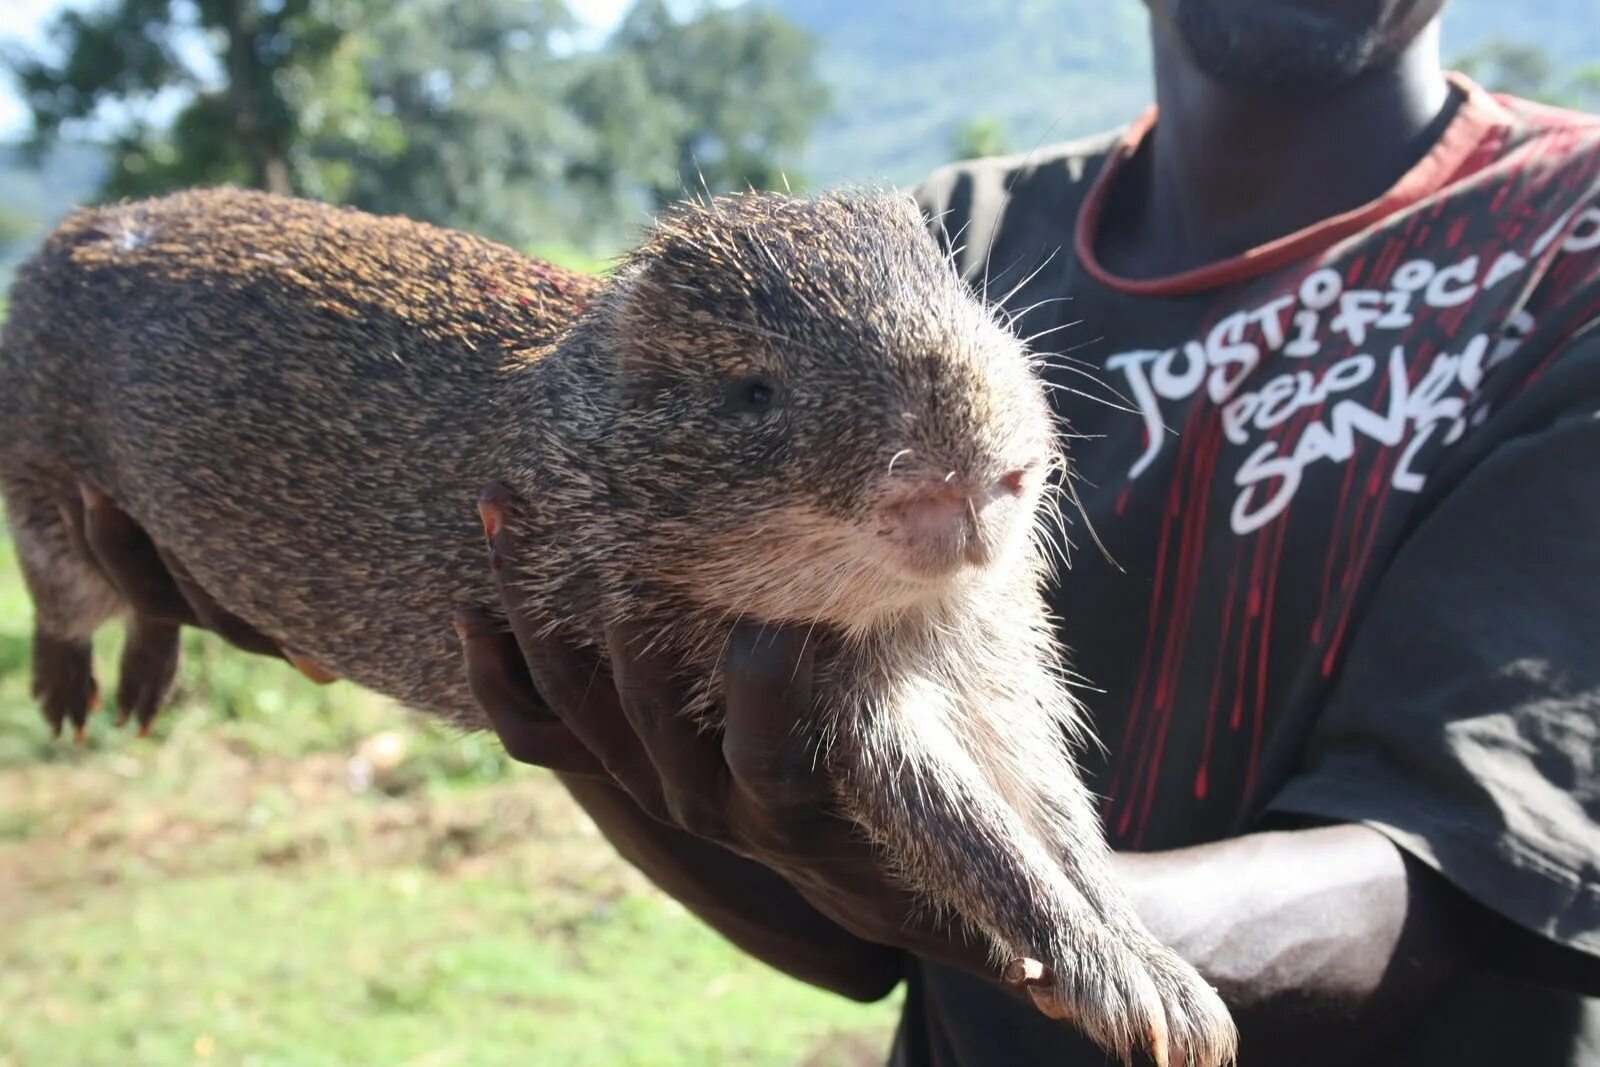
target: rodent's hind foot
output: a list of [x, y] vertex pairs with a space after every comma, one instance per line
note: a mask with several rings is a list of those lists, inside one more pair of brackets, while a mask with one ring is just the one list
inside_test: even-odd
[[137, 723], [140, 738], [148, 736], [156, 717], [168, 701], [173, 691], [180, 655], [180, 629], [176, 624], [155, 620], [143, 615], [135, 615], [129, 620], [120, 661], [116, 725], [121, 726], [132, 720]]
[[59, 737], [64, 725], [71, 722], [76, 739], [81, 743], [85, 737], [85, 729], [90, 712], [98, 703], [98, 688], [93, 675], [91, 645], [87, 639], [62, 638], [40, 631], [35, 631], [33, 648], [32, 692], [54, 737]]
[[1135, 1053], [1142, 1053], [1159, 1067], [1226, 1067], [1235, 1061], [1237, 1037], [1233, 1022], [1220, 998], [1196, 971], [1174, 953], [1154, 941], [1136, 948], [1122, 946], [1109, 933], [1089, 938], [1100, 945], [1086, 944], [1081, 934], [1058, 954], [1059, 964], [1051, 965], [1031, 957], [1014, 958], [1004, 969], [1003, 983], [1027, 991], [1036, 1008], [1048, 1017], [1069, 1022], [1125, 1064], [1133, 1065]]

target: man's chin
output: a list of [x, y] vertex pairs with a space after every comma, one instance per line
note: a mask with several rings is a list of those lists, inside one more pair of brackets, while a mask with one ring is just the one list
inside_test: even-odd
[[1255, 2], [1232, 0], [1176, 0], [1173, 26], [1187, 54], [1198, 69], [1219, 83], [1243, 89], [1314, 90], [1333, 88], [1355, 79], [1371, 66], [1383, 33], [1375, 24], [1352, 24], [1348, 11], [1329, 11], [1327, 3]]

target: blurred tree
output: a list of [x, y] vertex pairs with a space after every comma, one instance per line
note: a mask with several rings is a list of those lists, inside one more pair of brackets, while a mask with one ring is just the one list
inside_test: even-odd
[[4, 204], [0, 204], [0, 259], [4, 258], [16, 247], [31, 239], [40, 227], [39, 220], [26, 213]]
[[1574, 70], [1563, 70], [1538, 46], [1495, 38], [1459, 57], [1452, 65], [1492, 91], [1508, 93], [1523, 98], [1576, 109], [1600, 111], [1600, 64], [1593, 64]]
[[[35, 149], [53, 143], [67, 127], [95, 121], [112, 141], [113, 163], [105, 192], [109, 195], [139, 195], [186, 184], [233, 182], [287, 194], [302, 186], [329, 184], [295, 148], [311, 128], [323, 134], [363, 122], [368, 111], [357, 72], [360, 55], [350, 31], [371, 0], [117, 0], [99, 8], [61, 10], [47, 29], [47, 36], [58, 56], [12, 52], [11, 65], [22, 95], [33, 112]], [[175, 101], [182, 101], [176, 115], [163, 122]]]
[[774, 11], [758, 6], [723, 7], [703, 5], [687, 19], [677, 20], [664, 0], [635, 0], [594, 65], [576, 80], [569, 103], [592, 137], [591, 151], [571, 172], [576, 181], [591, 186], [614, 203], [640, 194], [652, 209], [692, 192], [779, 187], [799, 180], [787, 168], [804, 145], [815, 122], [829, 107], [829, 94], [815, 70], [816, 43], [811, 36]]
[[146, 195], [192, 184], [243, 184], [417, 217], [520, 245], [619, 238], [619, 220], [631, 222], [702, 183], [716, 191], [783, 184], [786, 159], [799, 152], [826, 101], [808, 36], [767, 9], [707, 6], [678, 19], [663, 0], [638, 0], [601, 50], [572, 48], [573, 17], [563, 0], [110, 0], [104, 8], [62, 10], [48, 29], [50, 49], [10, 55], [14, 76], [34, 115], [36, 151], [70, 135], [90, 134], [113, 142], [107, 196]]
[[976, 117], [963, 122], [956, 130], [951, 141], [951, 151], [955, 160], [973, 159], [1001, 155], [1008, 151], [1006, 131], [1003, 122], [991, 117]]
[[399, 213], [468, 230], [515, 245], [550, 239], [552, 226], [568, 224], [562, 213], [566, 162], [583, 147], [583, 134], [563, 102], [572, 61], [556, 57], [550, 44], [555, 36], [576, 26], [563, 0], [405, 0], [391, 5], [367, 26], [369, 48], [360, 70], [374, 113], [392, 122], [400, 136], [392, 140], [352, 138], [335, 129], [329, 139], [310, 138], [307, 153], [349, 171], [344, 199], [369, 210]]

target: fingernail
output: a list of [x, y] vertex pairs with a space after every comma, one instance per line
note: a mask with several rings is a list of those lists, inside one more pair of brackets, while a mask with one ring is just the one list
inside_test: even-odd
[[465, 621], [459, 612], [453, 612], [451, 620], [452, 627], [461, 642], [465, 642], [468, 637], [468, 629]]
[[98, 488], [87, 483], [79, 483], [80, 495], [85, 507], [94, 507], [103, 505], [109, 500], [108, 496]]
[[481, 492], [478, 502], [479, 514], [486, 538], [493, 540], [499, 531], [503, 521], [503, 509], [498, 499], [498, 491], [492, 487]]
[[1007, 964], [1002, 975], [1002, 982], [1013, 987], [1048, 983], [1048, 969], [1038, 960], [1024, 957], [1014, 959]]

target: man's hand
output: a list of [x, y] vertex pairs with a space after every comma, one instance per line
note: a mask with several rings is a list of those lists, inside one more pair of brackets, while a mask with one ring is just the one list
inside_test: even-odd
[[544, 630], [517, 595], [519, 549], [507, 519], [511, 501], [505, 489], [492, 485], [479, 499], [492, 573], [510, 632], [505, 634], [478, 607], [459, 608], [455, 614], [472, 689], [513, 758], [616, 786], [655, 823], [737, 854], [783, 876], [814, 909], [862, 942], [909, 950], [984, 973], [989, 970], [977, 940], [910, 920], [918, 912], [910, 895], [892, 882], [876, 851], [838, 811], [829, 774], [820, 763], [819, 738], [803, 731], [811, 715], [813, 646], [802, 628], [768, 629], [742, 624], [734, 628], [724, 663], [726, 694], [721, 729], [702, 729], [680, 710], [688, 703], [675, 666], [650, 647], [649, 635], [630, 627], [616, 627], [605, 636], [609, 667]]

